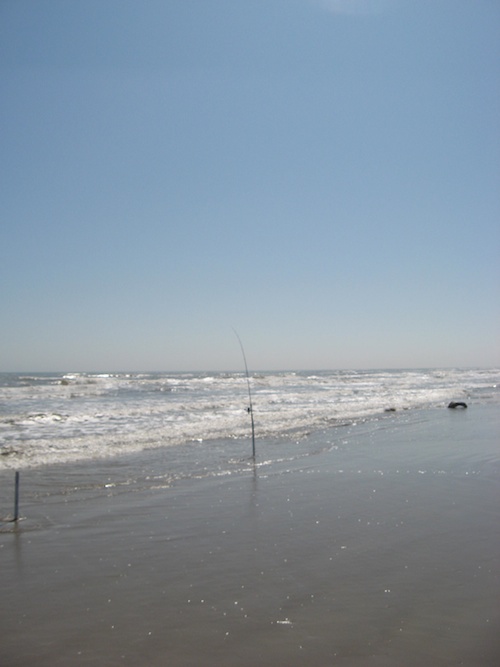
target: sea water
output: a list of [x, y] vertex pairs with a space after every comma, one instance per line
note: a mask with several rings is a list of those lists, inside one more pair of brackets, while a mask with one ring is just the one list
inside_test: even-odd
[[[172, 445], [124, 456], [31, 468], [22, 472], [22, 521], [0, 525], [2, 584], [0, 664], [15, 667], [79, 667], [85, 665], [232, 667], [326, 665], [338, 667], [451, 667], [496, 667], [499, 663], [500, 591], [498, 537], [500, 412], [489, 389], [478, 389], [481, 399], [471, 390], [468, 409], [447, 410], [446, 403], [386, 413], [293, 438], [258, 438], [256, 462], [233, 456], [240, 442], [230, 439]], [[172, 469], [190, 471], [188, 478], [161, 486]], [[150, 482], [139, 474], [146, 461], [151, 471]], [[6, 470], [0, 479], [13, 482], [13, 472]]]
[[[5, 376], [2, 388], [3, 468], [0, 472], [0, 518], [11, 514], [14, 468], [25, 468], [21, 474], [21, 521], [0, 523], [0, 552], [3, 576], [0, 663], [14, 667], [118, 664], [238, 666], [257, 665], [335, 665], [339, 667], [438, 666], [494, 667], [499, 664], [498, 502], [500, 466], [498, 439], [500, 424], [498, 371], [465, 369], [251, 374], [250, 382], [256, 429], [257, 458], [251, 459], [248, 389], [245, 374], [85, 374]], [[446, 409], [450, 401], [464, 401], [469, 408]]]
[[471, 403], [500, 402], [500, 369], [403, 370], [266, 372], [252, 373], [248, 379], [244, 373], [86, 373], [0, 374], [0, 470], [30, 467], [131, 455], [152, 450], [174, 450], [177, 457], [190, 459], [194, 448], [198, 458], [207, 456], [216, 444], [220, 450], [229, 440], [228, 451], [239, 452], [240, 446], [248, 448], [250, 433], [249, 405], [251, 397], [256, 439], [272, 439], [276, 442], [296, 440], [311, 432], [362, 421], [375, 421], [390, 413], [434, 407], [446, 407], [451, 400]]

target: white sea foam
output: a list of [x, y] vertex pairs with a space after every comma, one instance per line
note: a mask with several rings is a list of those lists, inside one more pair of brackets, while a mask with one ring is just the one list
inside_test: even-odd
[[[92, 374], [71, 372], [64, 374], [0, 375], [0, 467], [20, 467], [108, 456], [151, 448], [170, 447], [189, 442], [203, 442], [216, 439], [247, 438], [249, 430], [247, 381], [244, 374], [216, 373]], [[257, 373], [250, 378], [257, 437], [280, 437], [376, 417], [388, 410], [394, 411], [446, 406], [451, 399], [476, 402], [499, 401], [500, 370], [451, 370], [356, 371]]]

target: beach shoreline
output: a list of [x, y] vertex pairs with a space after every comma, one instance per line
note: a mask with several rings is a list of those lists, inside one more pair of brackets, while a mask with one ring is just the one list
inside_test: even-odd
[[[266, 462], [266, 451], [258, 451], [255, 467], [249, 458], [231, 474], [200, 476], [163, 485], [152, 483], [133, 489], [102, 484], [73, 492], [67, 478], [58, 493], [36, 493], [20, 507], [24, 520], [0, 531], [0, 552], [5, 584], [0, 606], [4, 639], [0, 648], [0, 661], [5, 667], [95, 665], [228, 665], [327, 665], [484, 666], [499, 664], [500, 591], [497, 528], [500, 467], [498, 452], [499, 415], [496, 406], [485, 405], [463, 411], [431, 410], [317, 434], [307, 456], [282, 456]], [[66, 469], [80, 484], [83, 474], [69, 465]], [[52, 469], [46, 484], [57, 484]], [[294, 444], [294, 453], [305, 443]]]

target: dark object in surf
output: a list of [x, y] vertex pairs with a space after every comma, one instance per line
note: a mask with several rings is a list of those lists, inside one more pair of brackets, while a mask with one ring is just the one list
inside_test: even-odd
[[467, 404], [464, 402], [455, 402], [453, 401], [449, 403], [448, 408], [454, 409], [457, 408], [467, 408]]

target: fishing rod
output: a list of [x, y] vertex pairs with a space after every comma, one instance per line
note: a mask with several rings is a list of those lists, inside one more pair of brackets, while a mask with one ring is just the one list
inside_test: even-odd
[[251, 419], [252, 439], [252, 456], [255, 460], [256, 451], [255, 453], [255, 432], [254, 425], [253, 408], [251, 391], [250, 380], [247, 362], [245, 353], [243, 345], [240, 337], [236, 330], [233, 327], [233, 330], [238, 340], [242, 353], [245, 368], [247, 383], [249, 399], [249, 406], [247, 409]]

